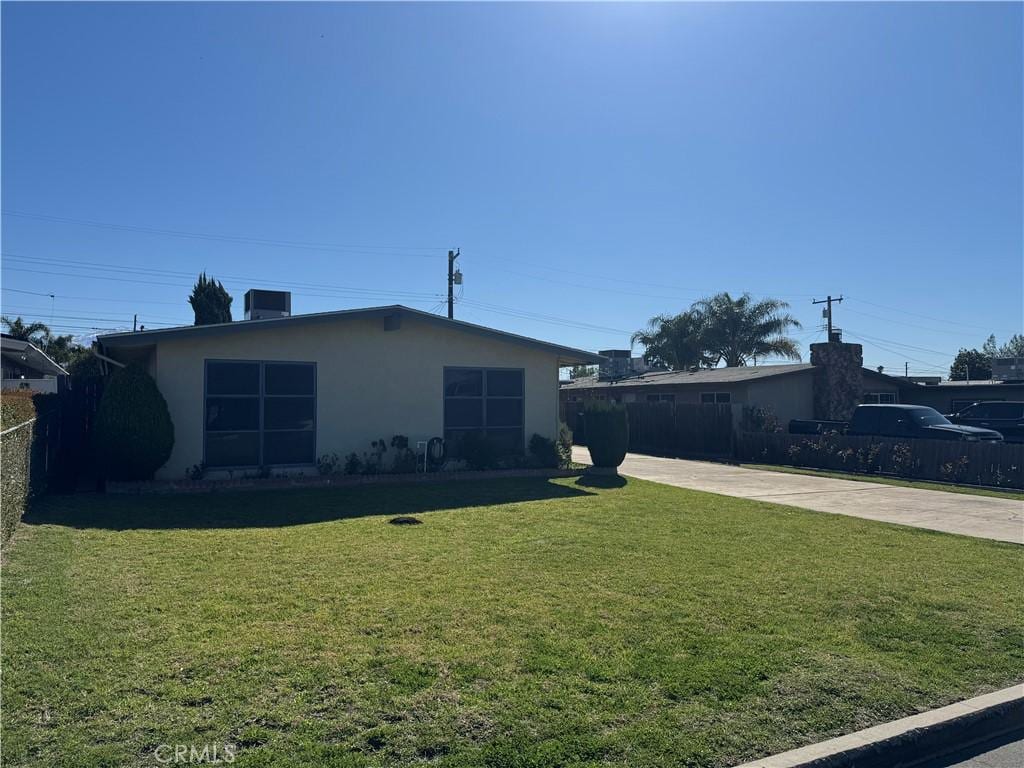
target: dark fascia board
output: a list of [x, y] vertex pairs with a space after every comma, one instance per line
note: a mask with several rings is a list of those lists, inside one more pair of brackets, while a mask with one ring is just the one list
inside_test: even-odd
[[642, 381], [638, 381], [639, 377], [632, 377], [624, 379], [601, 381], [589, 385], [575, 384], [571, 382], [561, 384], [559, 389], [571, 392], [605, 389], [611, 388], [617, 390], [627, 389], [640, 391], [657, 388], [694, 389], [707, 389], [719, 386], [731, 386], [752, 384], [784, 376], [812, 373], [816, 370], [812, 367], [797, 368], [793, 367], [786, 370], [774, 371], [764, 375], [732, 380], [662, 381], [653, 381], [649, 379]]
[[105, 350], [134, 347], [149, 346], [170, 339], [222, 336], [270, 327], [295, 327], [328, 322], [351, 317], [384, 318], [405, 315], [443, 326], [490, 338], [511, 342], [557, 354], [561, 365], [586, 364], [598, 364], [604, 359], [600, 356], [584, 350], [563, 346], [462, 321], [450, 319], [401, 305], [385, 306], [296, 315], [287, 317], [237, 321], [226, 323], [198, 326], [186, 326], [164, 329], [98, 335], [97, 340]]

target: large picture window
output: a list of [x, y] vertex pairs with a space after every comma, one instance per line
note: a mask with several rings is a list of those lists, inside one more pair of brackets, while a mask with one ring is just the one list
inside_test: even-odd
[[494, 443], [502, 454], [522, 454], [524, 450], [524, 373], [520, 369], [444, 368], [444, 436], [450, 457], [461, 458], [461, 440], [472, 431], [483, 434]]
[[312, 464], [315, 459], [316, 367], [313, 363], [235, 361], [206, 360], [204, 460], [208, 467], [217, 468]]

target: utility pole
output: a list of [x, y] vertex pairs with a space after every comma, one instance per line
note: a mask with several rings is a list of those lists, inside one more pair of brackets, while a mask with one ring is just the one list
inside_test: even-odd
[[454, 294], [453, 289], [455, 284], [461, 284], [462, 274], [454, 269], [455, 260], [460, 256], [460, 248], [454, 251], [449, 250], [448, 255], [448, 318], [453, 320], [454, 314]]
[[827, 320], [827, 340], [830, 344], [833, 340], [833, 329], [832, 306], [833, 302], [842, 303], [843, 297], [834, 298], [829, 294], [825, 300], [812, 300], [812, 304], [826, 304], [826, 309], [824, 313]]
[[133, 317], [133, 331], [134, 333], [137, 329], [137, 315], [136, 313]]
[[909, 378], [909, 363], [905, 361], [905, 378]]

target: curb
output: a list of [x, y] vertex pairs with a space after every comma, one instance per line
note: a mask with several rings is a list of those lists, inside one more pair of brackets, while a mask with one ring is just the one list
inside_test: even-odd
[[906, 768], [1024, 729], [1024, 684], [1017, 684], [1004, 689], [839, 737], [743, 764], [739, 768]]

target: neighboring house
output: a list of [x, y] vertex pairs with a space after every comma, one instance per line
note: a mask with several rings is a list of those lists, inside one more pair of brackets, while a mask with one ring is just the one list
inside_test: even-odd
[[3, 334], [0, 338], [0, 360], [2, 360], [2, 390], [26, 390], [43, 393], [56, 393], [63, 390], [68, 381], [68, 372], [30, 342], [22, 340]]
[[863, 367], [861, 345], [833, 343], [812, 345], [812, 362], [787, 364], [699, 369], [690, 371], [652, 372], [616, 378], [599, 376], [578, 379], [561, 385], [561, 400], [568, 406], [591, 399], [613, 400], [619, 402], [668, 402], [701, 404], [729, 404], [734, 406], [734, 419], [740, 419], [743, 406], [770, 410], [784, 426], [792, 419], [831, 418], [846, 419], [857, 403], [901, 403], [902, 382], [894, 378]]
[[976, 381], [944, 381], [933, 384], [907, 384], [901, 391], [904, 402], [932, 407], [944, 414], [954, 413], [975, 402], [994, 401], [1024, 401], [1024, 381], [1005, 381], [980, 380]]
[[735, 406], [734, 419], [740, 419], [743, 406], [770, 409], [784, 426], [792, 419], [848, 419], [857, 404], [899, 403], [929, 406], [945, 414], [953, 413], [974, 402], [987, 401], [1024, 401], [1024, 381], [939, 381], [935, 379], [920, 380], [891, 376], [863, 367], [861, 345], [833, 342], [811, 345], [811, 363], [803, 363], [647, 373], [621, 376], [599, 375], [562, 383], [560, 400], [567, 408], [593, 398], [621, 402], [729, 403]]
[[443, 437], [457, 456], [459, 439], [472, 431], [482, 431], [509, 451], [520, 453], [534, 432], [552, 440], [558, 433], [558, 367], [601, 362], [598, 355], [459, 321], [397, 305], [209, 325], [100, 335], [95, 351], [112, 362], [141, 364], [152, 375], [168, 404], [176, 435], [172, 456], [156, 477], [181, 477], [190, 466], [204, 462], [208, 469], [245, 470], [260, 466], [291, 467], [298, 471], [314, 471], [317, 456], [369, 452], [371, 441], [406, 435], [412, 446], [436, 436]]

